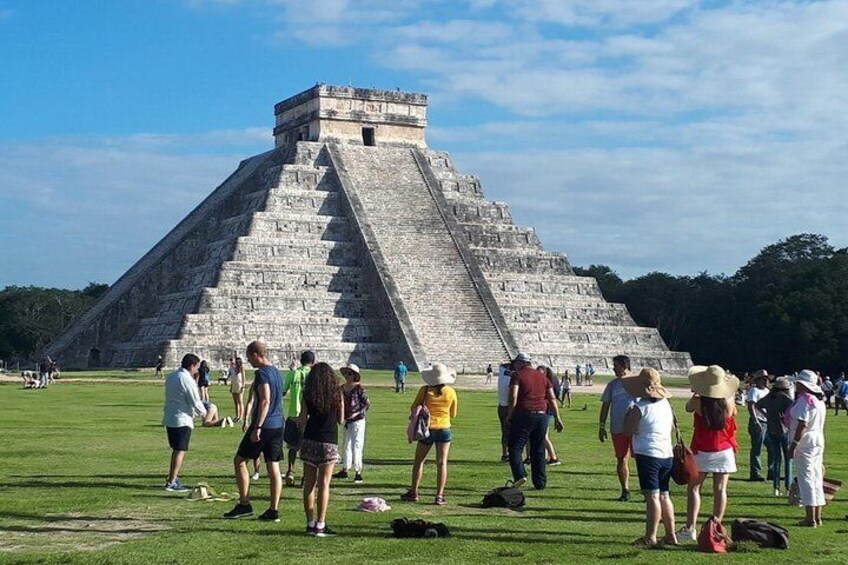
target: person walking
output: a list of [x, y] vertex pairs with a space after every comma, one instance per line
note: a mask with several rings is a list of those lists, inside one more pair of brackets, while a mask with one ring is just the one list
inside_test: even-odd
[[576, 385], [580, 387], [583, 383], [582, 370], [583, 370], [581, 365], [577, 364], [575, 367], [575, 373]]
[[686, 411], [694, 414], [694, 431], [690, 446], [699, 470], [698, 479], [687, 486], [687, 517], [685, 526], [677, 531], [678, 541], [695, 541], [697, 536], [696, 526], [701, 503], [700, 489], [709, 474], [713, 474], [713, 505], [712, 514], [720, 523], [723, 519], [727, 505], [727, 488], [729, 475], [736, 472], [737, 432], [735, 395], [739, 385], [739, 379], [727, 373], [718, 365], [706, 366], [695, 366], [690, 369], [688, 375], [693, 395], [686, 405]]
[[770, 393], [767, 387], [768, 379], [768, 372], [762, 368], [753, 375], [753, 382], [746, 394], [746, 404], [749, 417], [748, 424], [748, 432], [751, 444], [749, 462], [749, 482], [761, 482], [766, 480], [762, 474], [761, 454], [766, 435], [767, 418], [765, 413], [756, 407], [756, 403]]
[[[556, 448], [550, 438], [549, 429], [550, 431], [550, 424], [554, 423], [555, 419], [555, 412], [549, 407], [547, 411], [548, 415], [548, 425], [545, 431], [545, 445], [547, 457], [547, 466], [560, 466], [561, 462], [557, 454]], [[536, 369], [544, 373], [551, 383], [554, 392], [555, 398], [559, 398], [561, 392], [559, 382], [552, 370], [548, 367], [541, 365]]]
[[570, 380], [569, 370], [566, 370], [560, 381], [560, 392], [561, 396], [560, 401], [560, 407], [562, 407], [567, 400], [569, 409], [572, 407], [571, 378]]
[[489, 386], [492, 382], [493, 378], [493, 369], [491, 364], [488, 364], [486, 370], [486, 380], [485, 384]]
[[363, 468], [363, 456], [366, 433], [366, 414], [370, 407], [370, 401], [361, 380], [360, 368], [355, 364], [350, 364], [340, 370], [345, 380], [342, 389], [345, 419], [343, 469], [334, 475], [334, 478], [347, 479], [349, 470], [353, 469], [355, 473], [354, 484], [360, 484], [364, 482], [362, 474]]
[[206, 360], [201, 361], [201, 362], [197, 372], [198, 376], [197, 385], [199, 389], [201, 401], [209, 402], [209, 394], [208, 390], [209, 386], [209, 378], [210, 368]]
[[330, 485], [335, 464], [339, 460], [338, 445], [338, 425], [345, 421], [345, 408], [342, 392], [336, 374], [328, 364], [322, 362], [313, 365], [304, 384], [302, 409], [298, 419], [298, 424], [303, 431], [300, 452], [304, 467], [303, 496], [303, 504], [307, 523], [306, 532], [317, 537], [335, 536], [335, 532], [326, 524], [326, 518], [330, 495]]
[[789, 456], [794, 459], [795, 470], [799, 489], [801, 502], [805, 508], [806, 517], [797, 525], [811, 527], [822, 526], [822, 508], [825, 504], [823, 485], [823, 457], [825, 446], [824, 430], [826, 417], [826, 410], [823, 400], [823, 394], [815, 372], [808, 370], [801, 370], [796, 379], [796, 400], [789, 409]]
[[648, 547], [658, 545], [657, 534], [660, 520], [665, 529], [664, 544], [677, 545], [674, 511], [669, 488], [672, 471], [673, 455], [672, 432], [674, 428], [674, 417], [667, 390], [662, 386], [660, 374], [654, 368], [645, 368], [635, 377], [629, 377], [622, 380], [622, 386], [636, 401], [627, 413], [623, 433], [631, 439], [632, 449], [636, 463], [640, 487], [646, 503], [646, 516], [645, 535], [636, 540], [635, 545]]
[[52, 366], [52, 359], [48, 356], [43, 359], [39, 366], [40, 378], [40, 388], [47, 388], [50, 381], [51, 372]]
[[848, 378], [847, 380], [843, 373], [834, 385], [836, 399], [835, 400], [835, 409], [834, 416], [838, 415], [840, 408], [843, 408], [848, 415]]
[[301, 411], [304, 385], [308, 375], [315, 364], [315, 354], [310, 350], [305, 350], [300, 357], [300, 366], [287, 372], [283, 384], [283, 395], [288, 397], [288, 408], [284, 434], [284, 438], [288, 451], [288, 463], [285, 478], [286, 486], [295, 486], [295, 464], [301, 441], [301, 428], [296, 424]]
[[446, 505], [445, 491], [448, 474], [448, 459], [452, 436], [451, 426], [458, 413], [458, 402], [457, 393], [451, 385], [455, 382], [456, 372], [441, 363], [434, 363], [428, 368], [420, 372], [425, 385], [420, 388], [410, 408], [411, 413], [420, 405], [425, 405], [430, 414], [429, 436], [417, 442], [413, 465], [410, 489], [400, 499], [409, 502], [417, 502], [419, 498], [419, 490], [423, 473], [423, 465], [430, 450], [435, 444], [437, 467], [437, 485], [434, 502], [438, 506]]
[[400, 361], [396, 367], [394, 372], [395, 390], [396, 393], [405, 393], [405, 380], [408, 373], [408, 370], [406, 366], [403, 361]]
[[501, 445], [502, 449], [501, 462], [509, 462], [508, 447], [508, 431], [509, 393], [512, 376], [512, 366], [510, 362], [506, 362], [499, 365], [498, 388], [498, 416], [501, 433]]
[[198, 390], [192, 375], [198, 370], [201, 361], [195, 354], [186, 354], [181, 361], [181, 368], [169, 374], [165, 379], [165, 395], [163, 413], [163, 424], [166, 429], [169, 445], [172, 450], [168, 475], [165, 484], [165, 491], [182, 493], [190, 490], [181, 484], [178, 476], [190, 443], [191, 435], [194, 425], [193, 421], [195, 414], [206, 417], [207, 411], [200, 398]]
[[250, 486], [250, 476], [247, 464], [263, 454], [270, 483], [270, 504], [268, 509], [257, 518], [264, 521], [279, 522], [279, 501], [282, 489], [282, 482], [279, 463], [282, 458], [282, 448], [284, 424], [282, 413], [282, 377], [279, 371], [270, 361], [266, 344], [260, 341], [254, 341], [249, 344], [246, 350], [247, 359], [256, 370], [254, 378], [254, 394], [251, 421], [239, 446], [233, 461], [239, 496], [239, 501], [231, 511], [224, 514], [224, 518], [237, 519], [252, 516], [253, 512], [249, 494]]
[[784, 479], [785, 492], [788, 492], [792, 478], [792, 461], [788, 454], [787, 428], [784, 422], [784, 415], [793, 402], [789, 393], [791, 385], [788, 379], [784, 377], [777, 377], [768, 395], [756, 402], [756, 408], [765, 413], [767, 420], [767, 430], [765, 442], [766, 447], [770, 454], [768, 459], [770, 463], [769, 475], [771, 475], [775, 496], [781, 496], [780, 484], [781, 474], [781, 461], [785, 462]]
[[822, 382], [821, 387], [825, 398], [825, 402], [826, 408], [832, 407], [832, 399], [834, 392], [834, 385], [832, 380], [830, 376], [826, 376]]
[[233, 363], [228, 370], [227, 380], [229, 381], [230, 389], [233, 398], [235, 411], [235, 421], [240, 422], [245, 416], [245, 409], [243, 395], [245, 384], [245, 375], [242, 357], [236, 357]]
[[618, 501], [629, 501], [631, 497], [629, 486], [629, 463], [631, 451], [631, 439], [623, 433], [624, 420], [635, 399], [621, 386], [622, 378], [629, 376], [631, 365], [629, 357], [625, 355], [619, 355], [613, 358], [613, 370], [615, 377], [606, 386], [601, 397], [602, 404], [599, 417], [599, 426], [598, 437], [600, 442], [605, 442], [607, 438], [606, 422], [609, 415], [610, 430], [616, 461], [616, 470], [621, 489]]
[[548, 410], [553, 411], [555, 426], [558, 433], [562, 433], [563, 427], [552, 383], [545, 373], [533, 368], [531, 358], [520, 352], [513, 361], [514, 372], [510, 386], [508, 422], [510, 427], [508, 443], [508, 449], [514, 487], [521, 487], [526, 481], [526, 472], [522, 456], [524, 449], [528, 442], [531, 462], [531, 476], [534, 487], [538, 490], [543, 490], [547, 484], [545, 438], [549, 424]]
[[160, 354], [157, 358], [157, 361], [155, 367], [155, 376], [156, 378], [163, 377], [163, 373], [164, 363], [163, 358]]

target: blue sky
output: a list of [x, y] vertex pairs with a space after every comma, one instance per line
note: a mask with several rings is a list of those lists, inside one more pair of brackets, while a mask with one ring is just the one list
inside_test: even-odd
[[823, 232], [835, 246], [848, 246], [844, 184], [848, 174], [848, 1], [528, 0], [184, 0], [88, 2], [0, 0], [0, 276], [0, 284], [82, 287], [90, 281], [113, 282], [227, 176], [241, 159], [272, 147], [273, 104], [318, 82], [427, 92], [430, 96], [428, 142], [432, 148], [450, 151], [463, 172], [479, 175], [488, 198], [509, 202], [518, 223], [535, 226], [547, 248], [565, 252], [574, 264], [607, 263], [627, 278], [655, 270], [681, 274], [733, 272], [763, 246], [797, 232]]

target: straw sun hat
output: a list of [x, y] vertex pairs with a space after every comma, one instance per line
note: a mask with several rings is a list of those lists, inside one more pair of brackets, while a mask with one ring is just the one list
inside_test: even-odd
[[632, 396], [638, 398], [646, 398], [659, 399], [668, 398], [670, 395], [666, 389], [662, 386], [660, 374], [656, 369], [650, 368], [643, 368], [639, 374], [635, 376], [625, 377], [621, 380], [622, 387]]
[[441, 363], [435, 363], [430, 367], [421, 371], [422, 378], [427, 385], [431, 386], [446, 385], [453, 384], [456, 379], [456, 372], [445, 365]]
[[719, 365], [712, 365], [708, 367], [704, 366], [694, 366], [689, 369], [688, 374], [692, 392], [693, 392], [703, 397], [717, 399], [725, 399], [731, 397], [736, 392], [739, 387], [739, 379], [732, 375], [728, 375]]

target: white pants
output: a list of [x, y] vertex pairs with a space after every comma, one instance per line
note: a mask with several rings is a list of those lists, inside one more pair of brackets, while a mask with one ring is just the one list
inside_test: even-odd
[[343, 459], [344, 463], [343, 467], [346, 471], [352, 469], [357, 473], [361, 473], [363, 466], [363, 455], [365, 439], [365, 428], [366, 420], [363, 419], [352, 422], [346, 424], [344, 436], [344, 455]]
[[805, 506], [825, 506], [825, 500], [823, 486], [823, 464], [824, 436], [819, 433], [809, 433], [804, 435], [796, 447], [794, 455], [795, 473], [798, 481], [801, 503]]

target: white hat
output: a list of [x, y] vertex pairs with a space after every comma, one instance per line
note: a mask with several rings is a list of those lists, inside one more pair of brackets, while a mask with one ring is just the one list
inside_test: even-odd
[[344, 375], [349, 372], [360, 374], [360, 368], [355, 364], [351, 363], [346, 366], [342, 367], [339, 371]]
[[824, 394], [818, 383], [818, 375], [814, 372], [810, 370], [801, 370], [795, 379], [796, 383], [801, 385], [808, 390], [816, 394]]
[[456, 379], [456, 372], [445, 365], [441, 363], [435, 363], [431, 366], [421, 372], [421, 375], [426, 384], [430, 386], [434, 386], [454, 383]]

